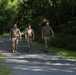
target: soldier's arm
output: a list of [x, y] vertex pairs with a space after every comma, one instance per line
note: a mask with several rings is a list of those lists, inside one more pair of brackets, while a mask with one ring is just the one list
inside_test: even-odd
[[27, 40], [27, 35], [25, 33], [25, 40]]
[[25, 35], [25, 39], [27, 42], [27, 34], [26, 30], [24, 34]]
[[44, 26], [41, 32], [42, 40], [44, 36], [44, 35]]
[[52, 37], [54, 37], [54, 32], [52, 28], [50, 26], [50, 29], [52, 33]]
[[22, 36], [19, 28], [19, 36], [21, 40], [22, 38]]
[[21, 36], [24, 35], [24, 32], [21, 32]]

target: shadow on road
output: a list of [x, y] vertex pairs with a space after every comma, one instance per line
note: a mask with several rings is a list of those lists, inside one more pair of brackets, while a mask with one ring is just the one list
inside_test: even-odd
[[8, 39], [8, 37], [6, 38], [0, 38], [0, 52], [2, 53], [3, 57], [6, 61], [6, 63], [7, 65], [12, 67], [13, 71], [11, 75], [75, 75], [76, 73], [76, 61], [74, 60], [68, 59], [64, 57], [51, 52], [47, 53], [45, 53], [42, 49], [36, 48], [38, 47], [33, 46], [30, 53], [27, 52], [26, 42], [25, 44], [25, 42], [20, 40], [19, 43], [18, 53], [14, 53], [14, 55], [11, 51], [11, 43]]

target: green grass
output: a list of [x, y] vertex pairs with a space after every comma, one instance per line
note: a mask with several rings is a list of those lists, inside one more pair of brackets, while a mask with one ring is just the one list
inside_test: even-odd
[[[5, 65], [1, 64], [0, 65], [0, 75], [9, 75], [11, 71], [11, 69]], [[0, 37], [4, 37], [8, 35], [9, 34], [2, 34], [4, 35], [0, 35]], [[2, 59], [1, 57], [2, 57], [0, 53], [0, 61], [1, 63]]]
[[[9, 75], [11, 72], [11, 68], [7, 67], [8, 66], [1, 64], [3, 63], [0, 63], [0, 71], [0, 75]], [[3, 62], [3, 59], [1, 57], [2, 57], [0, 53], [0, 61], [1, 62]]]
[[[71, 59], [75, 59], [76, 61], [76, 51], [64, 49], [55, 47], [51, 47], [50, 46], [49, 51], [51, 51], [60, 55], [66, 56], [67, 57]], [[45, 44], [41, 43], [34, 41], [33, 44], [40, 48], [44, 49], [44, 45]]]
[[1, 53], [0, 56], [1, 58]]
[[0, 64], [0, 75], [9, 75], [11, 71], [9, 67], [8, 69], [5, 65]]
[[0, 35], [0, 37], [4, 37], [8, 35], [7, 33], [2, 34], [4, 35]]
[[[0, 63], [0, 75], [9, 75], [11, 72], [11, 68], [7, 67], [8, 66], [1, 64], [3, 63]], [[0, 53], [0, 61], [0, 62], [4, 61], [3, 60], [1, 57], [2, 57]]]

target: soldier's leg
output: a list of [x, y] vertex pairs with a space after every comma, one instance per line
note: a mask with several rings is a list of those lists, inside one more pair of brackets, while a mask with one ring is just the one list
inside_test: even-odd
[[32, 38], [30, 38], [30, 49], [32, 45]]
[[30, 46], [30, 41], [28, 37], [27, 42], [27, 46], [29, 52]]
[[46, 52], [48, 47], [48, 42], [47, 37], [44, 37], [45, 48]]
[[29, 53], [32, 45], [32, 38], [29, 38]]
[[30, 38], [29, 41], [29, 52], [30, 52], [32, 44], [32, 38]]
[[15, 42], [15, 52], [17, 52], [18, 46], [18, 39], [16, 39]]
[[30, 48], [30, 38], [28, 41], [28, 48]]
[[47, 37], [47, 43], [49, 49], [50, 41], [50, 37]]
[[12, 38], [12, 50], [14, 54], [15, 51], [15, 38]]

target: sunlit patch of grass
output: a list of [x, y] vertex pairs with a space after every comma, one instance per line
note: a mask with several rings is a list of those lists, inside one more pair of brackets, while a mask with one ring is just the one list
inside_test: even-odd
[[43, 48], [44, 45], [41, 43], [33, 41], [35, 42], [32, 43], [40, 48]]
[[[72, 50], [62, 49], [62, 48], [50, 47], [49, 50], [50, 51], [57, 53], [57, 54], [65, 56], [72, 59], [76, 59], [76, 51]], [[34, 41], [33, 44], [40, 48], [44, 49], [44, 45], [45, 44], [41, 43]]]
[[[0, 75], [9, 75], [11, 71], [11, 69], [5, 65], [1, 64], [0, 65]], [[7, 36], [9, 34], [2, 34], [4, 35], [0, 35], [0, 38]], [[1, 63], [2, 59], [1, 57], [2, 57], [0, 53], [0, 61]], [[1, 40], [1, 42], [2, 42], [2, 41]]]
[[[1, 64], [3, 63], [0, 63], [0, 75], [9, 75], [11, 72], [11, 68], [7, 67], [8, 66]], [[2, 62], [3, 59], [1, 57], [2, 57], [0, 53], [0, 62]]]
[[[3, 63], [0, 63], [0, 75], [9, 75], [11, 72], [11, 68], [7, 67], [8, 66], [1, 64]], [[2, 62], [3, 59], [1, 57], [2, 57], [0, 53], [0, 62]]]
[[9, 67], [8, 69], [5, 65], [0, 64], [0, 75], [9, 75], [11, 71]]
[[10, 35], [7, 33], [2, 34], [4, 35], [0, 35], [0, 37], [4, 37]]
[[1, 55], [0, 53], [0, 57], [1, 59]]

